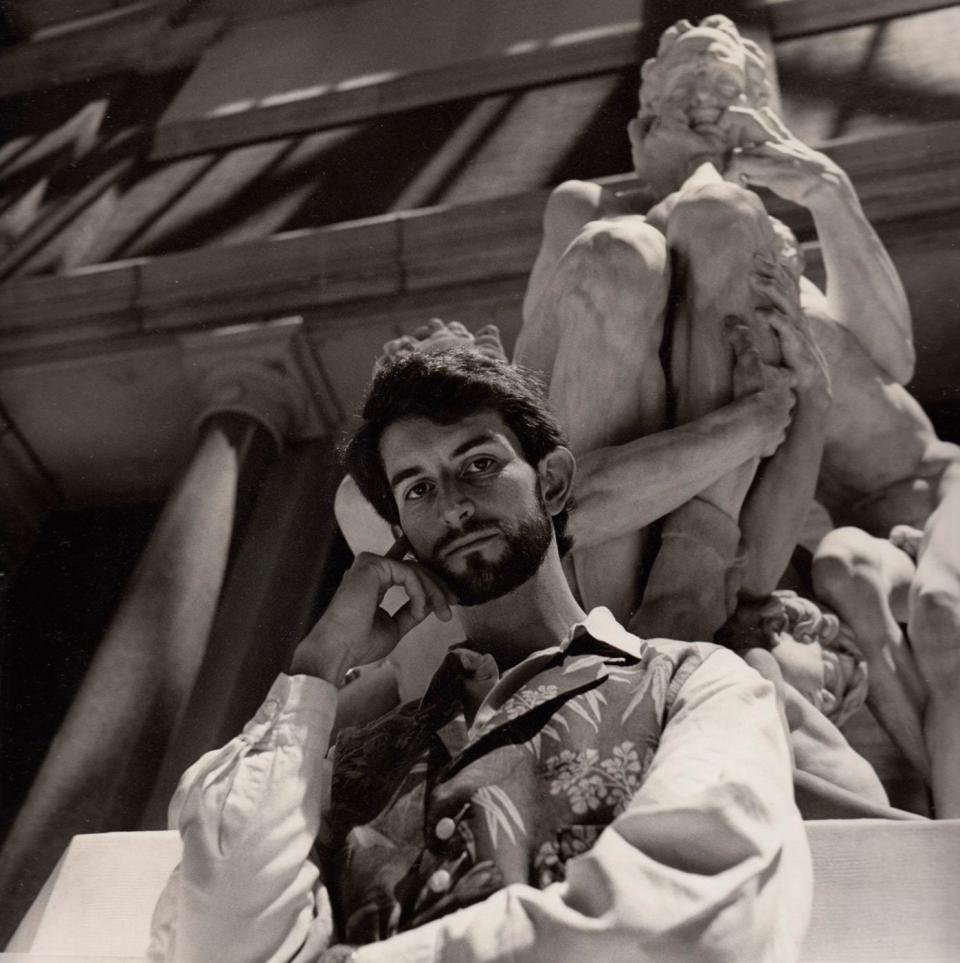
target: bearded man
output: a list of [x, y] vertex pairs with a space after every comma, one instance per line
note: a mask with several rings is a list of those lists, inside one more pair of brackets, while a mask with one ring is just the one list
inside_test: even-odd
[[[602, 608], [585, 613], [569, 588], [561, 563], [575, 460], [534, 379], [504, 362], [463, 350], [408, 356], [383, 366], [373, 383], [345, 462], [361, 491], [409, 546], [413, 559], [360, 554], [320, 620], [243, 734], [187, 771], [170, 810], [183, 836], [184, 855], [156, 909], [150, 960], [497, 961], [618, 959], [791, 961], [798, 958], [811, 903], [811, 866], [801, 822], [793, 800], [790, 755], [773, 687], [728, 650], [709, 644], [637, 639]], [[329, 755], [339, 689], [349, 667], [382, 659], [430, 613], [449, 622], [455, 608], [466, 638], [450, 651], [422, 697], [357, 730], [343, 730]], [[402, 587], [409, 601], [391, 616], [379, 604], [392, 587]]]

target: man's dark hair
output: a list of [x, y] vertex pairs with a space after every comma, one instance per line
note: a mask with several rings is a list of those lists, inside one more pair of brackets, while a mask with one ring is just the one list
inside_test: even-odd
[[[363, 423], [343, 449], [343, 463], [361, 491], [383, 518], [395, 525], [400, 519], [379, 449], [382, 434], [393, 422], [409, 418], [423, 418], [447, 426], [483, 409], [497, 413], [519, 440], [524, 458], [535, 468], [544, 456], [566, 442], [558, 422], [549, 409], [542, 384], [532, 371], [486, 356], [466, 347], [432, 353], [415, 353], [390, 361], [377, 371], [367, 393], [361, 412]], [[572, 542], [566, 531], [569, 510], [571, 502], [552, 519], [561, 556], [571, 549]]]

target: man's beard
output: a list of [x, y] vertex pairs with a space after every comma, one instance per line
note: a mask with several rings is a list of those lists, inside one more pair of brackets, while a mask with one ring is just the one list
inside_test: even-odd
[[[418, 559], [424, 566], [439, 576], [455, 595], [458, 603], [463, 606], [474, 606], [499, 598], [526, 582], [539, 568], [551, 543], [553, 532], [552, 521], [538, 493], [538, 507], [517, 524], [497, 523], [482, 519], [472, 518], [461, 528], [448, 534], [435, 545], [431, 556]], [[491, 561], [485, 559], [479, 551], [466, 553], [463, 557], [466, 567], [465, 571], [453, 572], [440, 554], [445, 546], [472, 532], [495, 529], [506, 541], [506, 548], [498, 559]]]

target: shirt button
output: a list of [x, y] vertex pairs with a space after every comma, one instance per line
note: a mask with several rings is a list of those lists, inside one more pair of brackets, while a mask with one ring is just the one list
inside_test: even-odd
[[435, 837], [441, 841], [446, 841], [453, 837], [456, 830], [456, 823], [451, 817], [444, 817], [439, 820], [435, 827]]
[[437, 894], [445, 892], [450, 888], [451, 882], [451, 875], [446, 869], [439, 869], [432, 874], [427, 881], [427, 885], [430, 891]]

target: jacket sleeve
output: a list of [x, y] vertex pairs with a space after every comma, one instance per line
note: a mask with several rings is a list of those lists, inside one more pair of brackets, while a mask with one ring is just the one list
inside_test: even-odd
[[812, 893], [812, 865], [801, 819], [793, 800], [791, 763], [772, 686], [727, 650], [714, 650], [681, 688], [646, 780], [626, 810], [601, 835], [593, 849], [567, 863], [567, 880], [541, 890], [513, 884], [485, 901], [380, 943], [358, 949], [355, 963], [426, 963], [432, 961], [531, 963], [535, 961], [632, 960], [790, 963], [799, 957], [809, 917]]
[[329, 786], [329, 762], [325, 759], [336, 708], [336, 689], [325, 682], [308, 676], [279, 676], [264, 703], [239, 736], [220, 749], [207, 753], [184, 774], [170, 806], [169, 823], [182, 834], [183, 854], [154, 910], [149, 961], [257, 963], [293, 960], [305, 946], [321, 951], [331, 940], [332, 924], [326, 894], [309, 854], [319, 830], [323, 802]]

